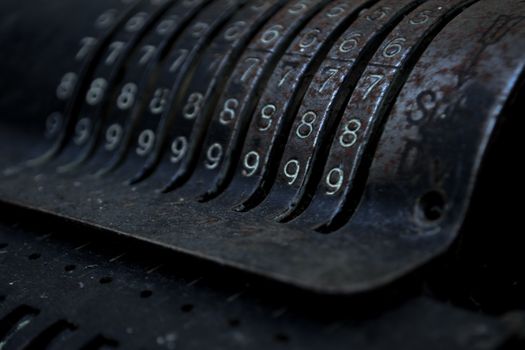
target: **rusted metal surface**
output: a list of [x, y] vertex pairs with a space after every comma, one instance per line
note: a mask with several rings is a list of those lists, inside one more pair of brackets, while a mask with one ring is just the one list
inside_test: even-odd
[[[215, 2], [140, 3], [123, 17], [133, 18], [133, 11], [156, 13], [147, 29], [132, 38], [120, 27], [101, 45], [99, 59], [92, 59], [81, 84], [87, 92], [96, 77], [108, 76], [108, 95], [102, 96], [114, 105], [128, 79], [139, 82], [140, 97], [128, 114], [90, 105], [78, 96], [74, 110], [87, 112], [70, 117], [100, 116], [96, 123], [106, 122], [90, 143], [99, 147], [91, 163], [74, 162], [75, 172], [57, 174], [55, 168], [66, 160], [86, 160], [85, 154], [68, 147], [45, 165], [27, 166], [24, 146], [31, 157], [40, 136], [23, 131], [28, 119], [0, 119], [2, 142], [22, 145], [1, 163], [6, 169], [0, 182], [0, 200], [61, 216], [313, 290], [328, 293], [356, 293], [373, 289], [398, 279], [446, 251], [459, 234], [484, 154], [501, 123], [501, 113], [513, 91], [520, 88], [525, 59], [525, 3], [510, 0], [342, 1]], [[165, 48], [147, 69], [131, 63], [163, 17], [171, 15], [170, 8], [181, 15], [181, 24], [162, 40]], [[106, 53], [116, 37], [133, 44], [118, 66], [105, 68]], [[123, 125], [126, 136], [110, 158], [99, 154], [111, 139], [102, 139], [115, 121]], [[0, 100], [3, 114], [15, 113], [11, 98]], [[79, 138], [74, 127], [64, 135], [69, 146]], [[16, 112], [31, 115], [31, 100]], [[155, 139], [150, 144], [141, 134], [150, 129]], [[239, 30], [242, 22], [250, 22], [250, 30]], [[91, 176], [104, 167], [105, 177]], [[176, 62], [175, 75], [169, 72]], [[11, 152], [7, 145], [0, 152]], [[135, 151], [148, 148], [142, 155]], [[202, 35], [193, 35], [201, 27]]]
[[[323, 144], [316, 148], [321, 151], [321, 159], [311, 167], [324, 167], [316, 179], [319, 184], [315, 189], [312, 202], [306, 213], [296, 220], [312, 227], [324, 227], [329, 230], [333, 225], [338, 225], [337, 221], [346, 220], [354, 210], [359, 200], [359, 177], [363, 171], [361, 164], [364, 157], [369, 157], [366, 153], [373, 145], [377, 137], [374, 133], [380, 130], [381, 123], [387, 116], [394, 101], [403, 85], [407, 75], [417, 62], [419, 57], [436, 34], [464, 8], [470, 5], [475, 1], [433, 1], [424, 3], [407, 16], [386, 38], [371, 59], [355, 85], [341, 117], [334, 123], [320, 121], [320, 125], [329, 124], [318, 142], [326, 141], [329, 134], [331, 145]], [[302, 198], [308, 195], [308, 185], [302, 185], [299, 189], [304, 189], [297, 199], [281, 217], [286, 220], [290, 215], [300, 215], [293, 210], [300, 205]]]

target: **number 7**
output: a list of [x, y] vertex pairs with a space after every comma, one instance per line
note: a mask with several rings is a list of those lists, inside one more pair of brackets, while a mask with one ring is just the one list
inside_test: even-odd
[[319, 93], [321, 93], [326, 89], [329, 84], [330, 80], [334, 78], [339, 71], [339, 69], [335, 68], [330, 68], [326, 71], [329, 76], [321, 86], [320, 90], [319, 88]]

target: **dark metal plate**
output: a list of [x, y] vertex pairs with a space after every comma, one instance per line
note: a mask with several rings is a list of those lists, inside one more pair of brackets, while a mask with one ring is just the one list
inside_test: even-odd
[[[0, 6], [3, 19], [0, 34], [2, 42], [31, 37], [26, 45], [16, 44], [12, 56], [2, 52], [0, 67], [3, 76], [1, 88], [0, 166], [5, 169], [0, 184], [0, 200], [60, 216], [319, 292], [349, 294], [369, 291], [397, 280], [445, 252], [458, 237], [483, 158], [496, 129], [503, 126], [501, 112], [512, 102], [507, 99], [520, 87], [525, 60], [525, 6], [524, 2], [487, 0], [477, 2], [445, 0], [391, 2], [390, 0], [365, 2], [371, 9], [360, 12], [340, 38], [329, 37], [336, 46], [323, 48], [315, 69], [303, 71], [301, 88], [289, 88], [290, 100], [278, 98], [294, 106], [281, 116], [287, 127], [280, 128], [271, 138], [239, 134], [238, 145], [269, 146], [274, 158], [266, 164], [268, 172], [259, 178], [256, 204], [270, 194], [271, 205], [249, 205], [240, 213], [227, 204], [231, 198], [245, 199], [253, 195], [253, 186], [240, 186], [236, 180], [220, 185], [189, 176], [197, 159], [207, 159], [212, 166], [218, 157], [203, 146], [205, 129], [221, 120], [209, 110], [190, 133], [198, 136], [192, 149], [192, 160], [169, 189], [185, 184], [174, 192], [160, 193], [167, 183], [156, 181], [156, 176], [175, 175], [171, 170], [164, 174], [151, 167], [151, 177], [130, 186], [128, 180], [136, 174], [124, 166], [100, 179], [79, 167], [67, 174], [57, 174], [55, 168], [65, 158], [83, 156], [68, 151], [40, 167], [26, 164], [40, 147], [37, 132], [48, 97], [56, 93], [56, 76], [44, 74], [47, 68], [68, 63], [76, 52], [66, 55], [43, 49], [39, 60], [31, 59], [52, 35], [65, 51], [71, 36], [84, 37], [90, 19], [79, 20], [79, 25], [61, 22], [52, 11], [42, 9], [39, 3], [18, 13], [9, 0]], [[223, 76], [224, 91], [215, 91], [210, 106], [219, 115], [232, 93], [238, 98], [243, 125], [257, 127], [257, 103], [274, 93], [272, 76], [286, 73], [280, 65], [296, 35], [333, 2], [299, 0], [290, 2], [272, 17], [264, 18], [262, 27], [245, 48], [232, 55], [231, 77]], [[303, 137], [313, 120], [304, 118], [309, 102], [332, 120], [313, 146], [296, 146], [295, 155], [316, 157], [296, 199], [280, 189], [296, 172], [281, 155], [294, 143], [285, 144], [296, 131]], [[191, 38], [193, 18], [165, 57], [176, 58], [178, 45], [192, 52], [175, 80], [169, 79], [167, 88], [176, 85], [171, 95], [191, 97], [184, 81], [196, 86], [203, 66], [198, 58], [213, 48], [215, 32], [209, 31], [201, 38]], [[320, 75], [348, 52], [352, 53], [342, 66], [351, 70], [336, 84], [329, 83], [327, 96], [333, 100], [323, 106], [324, 95], [315, 95], [306, 86], [318, 87]], [[218, 30], [244, 8], [215, 1], [195, 13], [216, 21]], [[241, 178], [250, 167], [242, 169], [245, 154], [239, 146], [228, 150], [229, 164]], [[216, 199], [201, 204], [195, 198], [211, 189], [224, 193]], [[87, 90], [97, 73], [95, 60], [83, 79]], [[359, 130], [356, 150], [338, 149], [340, 139], [346, 146]], [[166, 135], [178, 133], [177, 121], [161, 129]], [[121, 81], [118, 71], [125, 72], [125, 58], [109, 80]], [[166, 155], [174, 149], [160, 143], [155, 151]], [[248, 58], [257, 58], [266, 63], [256, 71]], [[69, 130], [64, 141], [74, 142], [76, 130]], [[124, 162], [134, 169], [145, 164], [143, 158], [137, 162]], [[367, 39], [360, 43], [353, 29], [358, 28]], [[52, 0], [59, 10], [69, 8], [61, 0]], [[344, 165], [343, 177], [338, 178], [335, 165]], [[225, 11], [205, 12], [215, 6], [229, 8]], [[275, 219], [282, 209], [288, 210], [286, 218]], [[211, 76], [206, 75], [203, 88], [209, 87]], [[37, 36], [32, 35], [39, 24], [42, 28]], [[244, 76], [245, 86], [234, 82]], [[184, 112], [183, 105], [173, 105], [176, 110]], [[165, 67], [167, 61], [159, 60], [159, 67]], [[279, 36], [286, 23], [288, 32]], [[138, 4], [163, 8], [158, 4]], [[337, 196], [329, 196], [339, 186]], [[102, 13], [106, 8], [102, 6], [95, 13]], [[123, 35], [118, 29], [112, 37]], [[68, 31], [62, 40], [60, 31]], [[349, 123], [357, 117], [360, 123]]]

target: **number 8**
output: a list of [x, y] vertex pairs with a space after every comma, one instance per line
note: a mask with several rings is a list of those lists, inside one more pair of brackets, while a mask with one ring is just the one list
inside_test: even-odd
[[224, 125], [227, 125], [231, 123], [236, 117], [236, 110], [239, 106], [239, 101], [236, 99], [232, 98], [225, 101], [223, 109], [220, 114], [220, 123]]
[[341, 146], [345, 148], [349, 148], [356, 144], [358, 140], [358, 130], [359, 132], [363, 124], [359, 120], [355, 119], [351, 119], [345, 126], [343, 132], [339, 138], [339, 142]]
[[86, 97], [86, 101], [88, 104], [93, 106], [98, 104], [102, 99], [104, 95], [107, 85], [107, 81], [103, 78], [96, 78], [91, 84], [90, 88], [87, 93]]
[[204, 97], [201, 93], [195, 92], [190, 95], [187, 103], [183, 110], [185, 118], [190, 120], [193, 119], [199, 115], [201, 110]]
[[314, 124], [317, 120], [317, 116], [315, 112], [311, 111], [304, 114], [301, 119], [301, 123], [298, 126], [296, 131], [296, 135], [301, 139], [305, 139], [307, 138], [313, 133], [314, 129]]
[[135, 102], [135, 99], [138, 88], [136, 84], [132, 83], [128, 83], [123, 86], [123, 87], [120, 94], [117, 99], [117, 107], [122, 110], [126, 110], [132, 107]]

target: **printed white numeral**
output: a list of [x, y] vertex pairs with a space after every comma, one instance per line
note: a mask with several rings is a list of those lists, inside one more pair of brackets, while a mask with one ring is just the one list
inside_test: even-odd
[[176, 72], [181, 66], [185, 60], [189, 52], [189, 51], [185, 49], [182, 49], [178, 51], [178, 55], [177, 56], [173, 61], [169, 69], [169, 72], [172, 73]]
[[281, 36], [281, 32], [285, 29], [282, 25], [276, 24], [267, 29], [262, 35], [261, 38], [261, 42], [266, 45], [268, 45], [273, 43]]
[[218, 143], [215, 143], [209, 147], [207, 153], [207, 157], [205, 165], [206, 168], [210, 170], [216, 169], [220, 164], [223, 154], [223, 150], [222, 146]]
[[56, 94], [58, 99], [63, 100], [65, 100], [71, 97], [75, 88], [77, 81], [77, 76], [74, 72], [69, 72], [64, 75], [61, 80], [56, 90]]
[[159, 88], [154, 92], [154, 95], [149, 105], [150, 112], [155, 115], [162, 114], [164, 111], [168, 102], [170, 91], [169, 89]]
[[238, 39], [244, 32], [247, 26], [247, 23], [243, 21], [238, 21], [233, 24], [225, 31], [224, 36], [225, 40], [230, 41], [234, 41]]
[[192, 36], [195, 38], [200, 38], [206, 33], [209, 28], [209, 24], [203, 22], [199, 22], [195, 24], [192, 29]]
[[153, 149], [155, 142], [155, 135], [154, 131], [150, 130], [143, 130], [139, 136], [138, 141], [138, 145], [136, 149], [136, 154], [142, 157], [143, 157], [149, 154]]
[[95, 22], [95, 27], [98, 28], [102, 29], [107, 28], [112, 25], [115, 21], [116, 19], [117, 11], [113, 9], [109, 9], [98, 17]]
[[298, 2], [289, 8], [288, 12], [291, 14], [299, 14], [303, 12], [308, 8], [308, 3], [311, 1], [305, 0], [299, 0]]
[[402, 52], [403, 48], [403, 44], [406, 42], [406, 38], [401, 37], [391, 40], [383, 51], [383, 56], [386, 58], [391, 58], [397, 55]]
[[418, 25], [425, 24], [430, 19], [430, 15], [432, 15], [433, 11], [431, 10], [425, 10], [420, 12], [412, 18], [409, 20], [410, 24], [414, 25]]
[[75, 128], [75, 135], [73, 139], [74, 143], [79, 146], [83, 145], [88, 139], [91, 133], [91, 126], [92, 128], [91, 120], [87, 118], [83, 118], [78, 121], [78, 122]]
[[113, 124], [107, 129], [106, 134], [106, 140], [105, 149], [108, 151], [112, 151], [116, 149], [119, 144], [120, 144], [123, 132], [122, 126], [118, 124]]
[[282, 87], [289, 77], [294, 71], [294, 68], [292, 67], [287, 67], [285, 70], [285, 72], [282, 77], [278, 84], [278, 87]]
[[255, 11], [259, 11], [263, 10], [269, 6], [268, 2], [264, 0], [255, 0], [251, 6], [251, 9]]
[[119, 57], [123, 50], [125, 46], [124, 42], [116, 41], [118, 42], [114, 42], [109, 45], [109, 52], [106, 58], [105, 63], [106, 65], [110, 65], [114, 64]]
[[384, 75], [376, 74], [370, 74], [368, 77], [371, 81], [370, 85], [365, 92], [365, 93], [362, 98], [364, 100], [366, 100], [374, 89], [378, 86], [381, 81], [383, 81], [384, 77]]
[[366, 17], [367, 20], [372, 21], [376, 21], [382, 19], [388, 15], [388, 14], [392, 9], [388, 7], [382, 7], [378, 9], [371, 14], [367, 16]]
[[339, 138], [339, 142], [341, 146], [345, 148], [349, 148], [356, 144], [358, 140], [358, 133], [362, 127], [362, 123], [357, 119], [351, 119], [345, 126], [342, 133]]
[[133, 83], [128, 83], [123, 86], [123, 87], [117, 99], [117, 107], [122, 110], [127, 110], [133, 106], [135, 102], [136, 96], [138, 89], [137, 85]]
[[304, 50], [313, 46], [317, 43], [319, 42], [319, 36], [322, 32], [318, 29], [313, 29], [304, 34], [299, 44], [301, 48], [301, 50]]
[[301, 169], [300, 164], [298, 160], [289, 160], [284, 167], [284, 174], [288, 179], [288, 184], [290, 185], [294, 184], [298, 177]]
[[144, 12], [141, 12], [136, 14], [136, 15], [129, 19], [125, 26], [125, 30], [129, 32], [135, 32], [141, 29], [145, 23], [148, 16], [148, 14]]
[[339, 70], [335, 68], [329, 68], [328, 71], [327, 69], [328, 77], [325, 81], [321, 86], [319, 90], [319, 94], [320, 93], [324, 92], [329, 85], [330, 81], [338, 74]]
[[313, 133], [314, 129], [314, 124], [317, 120], [317, 115], [314, 111], [310, 111], [306, 113], [301, 117], [301, 121], [296, 130], [296, 134], [298, 138], [302, 139], [306, 139], [307, 138]]
[[201, 93], [195, 92], [188, 97], [188, 100], [183, 110], [183, 114], [185, 118], [191, 120], [197, 117], [199, 114], [201, 110], [204, 98], [204, 97]]
[[141, 52], [143, 53], [139, 61], [140, 66], [141, 65], [145, 65], [146, 64], [152, 59], [156, 52], [156, 47], [151, 45], [146, 45], [142, 47]]
[[347, 53], [351, 51], [357, 47], [359, 43], [360, 38], [362, 37], [362, 33], [354, 33], [347, 38], [341, 43], [339, 47], [339, 51], [342, 53]]
[[91, 37], [86, 37], [82, 39], [81, 38], [80, 46], [81, 46], [75, 57], [76, 61], [80, 61], [87, 57], [88, 55], [96, 45], [98, 41], [95, 38]]
[[104, 96], [106, 88], [107, 88], [107, 81], [103, 78], [98, 78], [94, 80], [93, 80], [88, 91], [86, 95], [86, 102], [90, 105], [94, 106], [101, 102]]
[[245, 61], [248, 65], [248, 67], [244, 72], [241, 77], [240, 80], [242, 83], [246, 82], [256, 71], [257, 68], [260, 63], [260, 59], [258, 58], [248, 57]]
[[272, 119], [277, 109], [275, 105], [271, 104], [268, 104], [263, 107], [260, 114], [259, 131], [263, 132], [268, 131], [271, 127], [273, 123], [273, 119]]
[[260, 156], [257, 152], [253, 151], [252, 151], [248, 153], [247, 153], [244, 158], [244, 164], [243, 162], [244, 168], [242, 174], [247, 177], [250, 177], [254, 175], [259, 167], [260, 161]]
[[341, 16], [345, 12], [347, 7], [345, 4], [340, 4], [342, 5], [338, 5], [329, 10], [326, 14], [327, 17], [332, 18]]
[[232, 98], [225, 101], [223, 108], [223, 109], [220, 114], [220, 118], [219, 120], [221, 124], [226, 125], [230, 124], [230, 123], [236, 119], [236, 110], [239, 106], [239, 101], [236, 99]]
[[341, 188], [343, 184], [344, 176], [344, 172], [342, 169], [338, 168], [333, 168], [327, 175], [325, 180], [326, 184], [329, 189], [326, 193], [328, 195], [333, 195], [337, 193]]
[[161, 21], [158, 25], [156, 29], [157, 34], [161, 35], [162, 36], [168, 34], [175, 26], [177, 22], [178, 18], [176, 15], [173, 15]]
[[186, 138], [181, 136], [182, 137], [178, 137], [172, 142], [171, 147], [171, 151], [172, 155], [169, 160], [173, 163], [177, 163], [185, 157], [187, 151], [188, 143]]

